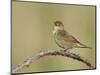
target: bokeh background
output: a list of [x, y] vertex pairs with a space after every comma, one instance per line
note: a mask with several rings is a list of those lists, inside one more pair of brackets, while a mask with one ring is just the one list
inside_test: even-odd
[[[16, 66], [17, 64], [21, 63], [28, 57], [40, 51], [40, 50], [59, 49], [60, 49], [56, 44], [53, 38], [52, 29], [53, 31], [54, 21], [59, 20], [63, 22], [66, 30], [75, 37], [88, 46], [92, 47], [92, 49], [80, 48], [76, 48], [72, 50], [71, 51], [89, 60], [89, 62], [93, 65], [95, 65], [95, 13], [96, 15], [95, 10], [96, 10], [95, 6], [89, 6], [77, 5], [59, 4], [43, 3], [25, 2], [19, 2], [13, 1], [12, 4], [12, 68]], [[18, 71], [18, 73], [37, 72], [53, 71], [68, 70], [73, 70], [88, 69], [88, 67], [84, 64], [78, 61], [72, 59], [59, 56], [46, 56], [32, 63], [28, 68], [24, 68]]]

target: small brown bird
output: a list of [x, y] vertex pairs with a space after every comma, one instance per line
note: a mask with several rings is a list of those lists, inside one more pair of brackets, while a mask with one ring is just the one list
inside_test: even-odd
[[91, 48], [89, 47], [88, 47], [85, 45], [79, 42], [76, 38], [71, 35], [66, 31], [64, 30], [64, 26], [62, 22], [61, 21], [58, 21], [54, 22], [54, 28], [53, 33], [56, 44], [60, 47], [66, 50], [63, 51], [67, 51], [68, 49], [77, 48]]

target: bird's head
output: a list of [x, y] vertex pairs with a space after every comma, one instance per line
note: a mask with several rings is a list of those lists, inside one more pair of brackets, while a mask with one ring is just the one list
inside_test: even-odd
[[62, 22], [60, 21], [55, 21], [54, 24], [54, 29], [57, 30], [64, 30], [64, 26]]

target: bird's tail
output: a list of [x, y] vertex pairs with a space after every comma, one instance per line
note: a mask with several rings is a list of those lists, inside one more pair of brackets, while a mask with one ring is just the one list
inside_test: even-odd
[[81, 43], [78, 43], [76, 47], [79, 48], [87, 48], [92, 49], [92, 48]]

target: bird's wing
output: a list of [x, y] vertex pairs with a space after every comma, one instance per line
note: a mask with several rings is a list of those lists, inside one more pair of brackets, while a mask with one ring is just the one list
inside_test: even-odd
[[70, 39], [70, 41], [74, 42], [72, 43], [77, 43], [77, 47], [90, 48], [80, 42], [74, 37], [71, 35], [70, 34], [68, 38]]
[[72, 42], [75, 43], [80, 43], [76, 38], [71, 35], [65, 36], [68, 38], [65, 38]]
[[64, 30], [62, 31], [60, 31], [60, 32], [62, 39], [63, 39], [68, 42], [68, 41], [71, 42], [76, 43], [80, 43], [77, 39]]
[[59, 31], [60, 37], [61, 38], [66, 41], [68, 42], [69, 41], [75, 43], [79, 43], [79, 41], [67, 32], [64, 30], [63, 31]]
[[65, 32], [67, 31], [63, 31], [63, 35], [60, 36], [61, 40], [62, 38], [61, 43], [65, 45], [65, 44], [69, 47], [73, 45], [74, 43], [75, 47], [86, 48], [91, 48], [89, 47], [88, 47], [80, 42], [73, 36], [68, 33]]

